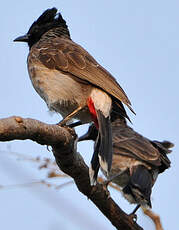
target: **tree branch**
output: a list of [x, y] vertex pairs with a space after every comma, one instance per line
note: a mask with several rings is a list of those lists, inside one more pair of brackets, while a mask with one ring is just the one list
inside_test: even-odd
[[29, 139], [38, 143], [42, 145], [48, 145], [52, 146], [52, 150], [59, 168], [65, 173], [73, 178], [80, 192], [87, 196], [101, 211], [111, 222], [117, 229], [124, 230], [142, 230], [142, 228], [128, 215], [120, 209], [120, 208], [113, 200], [106, 191], [103, 185], [99, 184], [95, 187], [91, 187], [89, 181], [88, 168], [80, 154], [76, 152], [76, 141], [77, 137], [75, 131], [66, 127], [60, 127], [56, 125], [49, 125], [33, 119], [24, 119], [20, 117], [15, 117], [0, 119], [0, 141], [22, 140]]

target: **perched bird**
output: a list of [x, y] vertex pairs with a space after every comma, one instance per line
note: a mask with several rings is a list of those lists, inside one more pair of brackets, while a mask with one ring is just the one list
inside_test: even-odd
[[[28, 71], [33, 85], [38, 94], [44, 99], [49, 109], [57, 112], [61, 114], [64, 119], [58, 124], [69, 124], [69, 121], [73, 118], [78, 119], [83, 124], [93, 121], [99, 131], [98, 139], [99, 145], [98, 152], [100, 164], [103, 169], [108, 174], [110, 170], [112, 161], [112, 142], [110, 117], [111, 111], [119, 114], [123, 117], [129, 118], [128, 117], [122, 103], [126, 105], [133, 111], [131, 108], [131, 103], [123, 90], [111, 74], [106, 70], [84, 49], [79, 45], [72, 41], [68, 28], [65, 21], [60, 13], [57, 13], [56, 7], [45, 11], [31, 26], [28, 32], [23, 36], [18, 37], [13, 41], [20, 42], [27, 42], [30, 49], [27, 62], [28, 64]], [[91, 173], [91, 177], [93, 177], [93, 173]]]
[[[174, 146], [171, 142], [167, 141], [160, 142], [158, 141], [152, 141], [135, 132], [132, 128], [128, 126], [125, 119], [119, 118], [112, 122], [112, 130], [113, 150], [113, 154], [112, 167], [108, 176], [102, 168], [102, 171], [108, 179], [118, 185], [122, 190], [123, 195], [130, 203], [134, 203], [138, 204], [136, 208], [133, 212], [133, 215], [140, 206], [147, 207], [151, 207], [151, 202], [150, 198], [153, 186], [156, 181], [158, 174], [163, 172], [166, 169], [170, 167], [170, 161], [166, 155], [171, 152], [170, 148]], [[94, 125], [92, 125], [86, 134], [79, 138], [79, 141], [88, 140], [96, 140], [97, 136], [97, 131]], [[99, 163], [98, 156], [94, 154], [93, 157], [96, 167], [95, 173], [96, 177], [99, 169]]]

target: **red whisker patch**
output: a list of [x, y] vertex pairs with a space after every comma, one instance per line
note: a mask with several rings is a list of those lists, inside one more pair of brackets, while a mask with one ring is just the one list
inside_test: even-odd
[[87, 100], [87, 104], [91, 115], [92, 119], [95, 124], [96, 128], [99, 129], [98, 120], [97, 121], [97, 116], [93, 101], [90, 96]]

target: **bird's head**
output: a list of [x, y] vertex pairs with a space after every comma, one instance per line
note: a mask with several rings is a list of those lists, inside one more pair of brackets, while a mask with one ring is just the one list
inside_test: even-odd
[[62, 33], [67, 33], [68, 36], [70, 36], [66, 22], [62, 17], [63, 16], [59, 13], [57, 13], [57, 9], [55, 8], [50, 8], [52, 9], [48, 9], [35, 21], [34, 21], [27, 33], [27, 34], [18, 37], [13, 41], [18, 42], [27, 42], [30, 48], [37, 42], [39, 41], [43, 34], [44, 34], [48, 31], [54, 28], [61, 28]]

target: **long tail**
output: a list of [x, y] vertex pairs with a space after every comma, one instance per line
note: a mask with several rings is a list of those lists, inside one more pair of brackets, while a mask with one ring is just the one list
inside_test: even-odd
[[[98, 141], [97, 141], [99, 146], [98, 149], [98, 158], [100, 166], [106, 173], [108, 175], [111, 168], [112, 160], [112, 137], [111, 124], [110, 117], [112, 106], [112, 100], [106, 93], [99, 89], [93, 89], [89, 98], [88, 99], [87, 103], [92, 119], [93, 120], [95, 125], [98, 130]], [[96, 158], [96, 153], [94, 152], [93, 156]], [[97, 151], [96, 148], [95, 151]]]
[[79, 137], [78, 141], [91, 140], [95, 141], [94, 148], [94, 152], [92, 157], [90, 169], [89, 168], [90, 181], [91, 185], [95, 185], [97, 180], [98, 171], [100, 166], [107, 172], [109, 172], [111, 167], [112, 159], [112, 153], [111, 126], [110, 122], [107, 117], [106, 119], [99, 110], [97, 113], [98, 121], [98, 130], [94, 124], [91, 125], [88, 130], [87, 133], [80, 137]]
[[98, 154], [100, 145], [100, 141], [99, 134], [95, 142], [94, 147], [94, 152], [91, 160], [91, 164], [89, 169], [89, 173], [90, 181], [91, 186], [96, 185], [97, 181], [97, 178], [99, 170], [100, 165], [99, 160]]
[[99, 151], [98, 153], [100, 165], [103, 170], [109, 174], [110, 168], [111, 170], [112, 160], [112, 132], [111, 127], [110, 116], [105, 117], [101, 111], [99, 110], [97, 110], [97, 116], [99, 128], [99, 136], [100, 140]]

